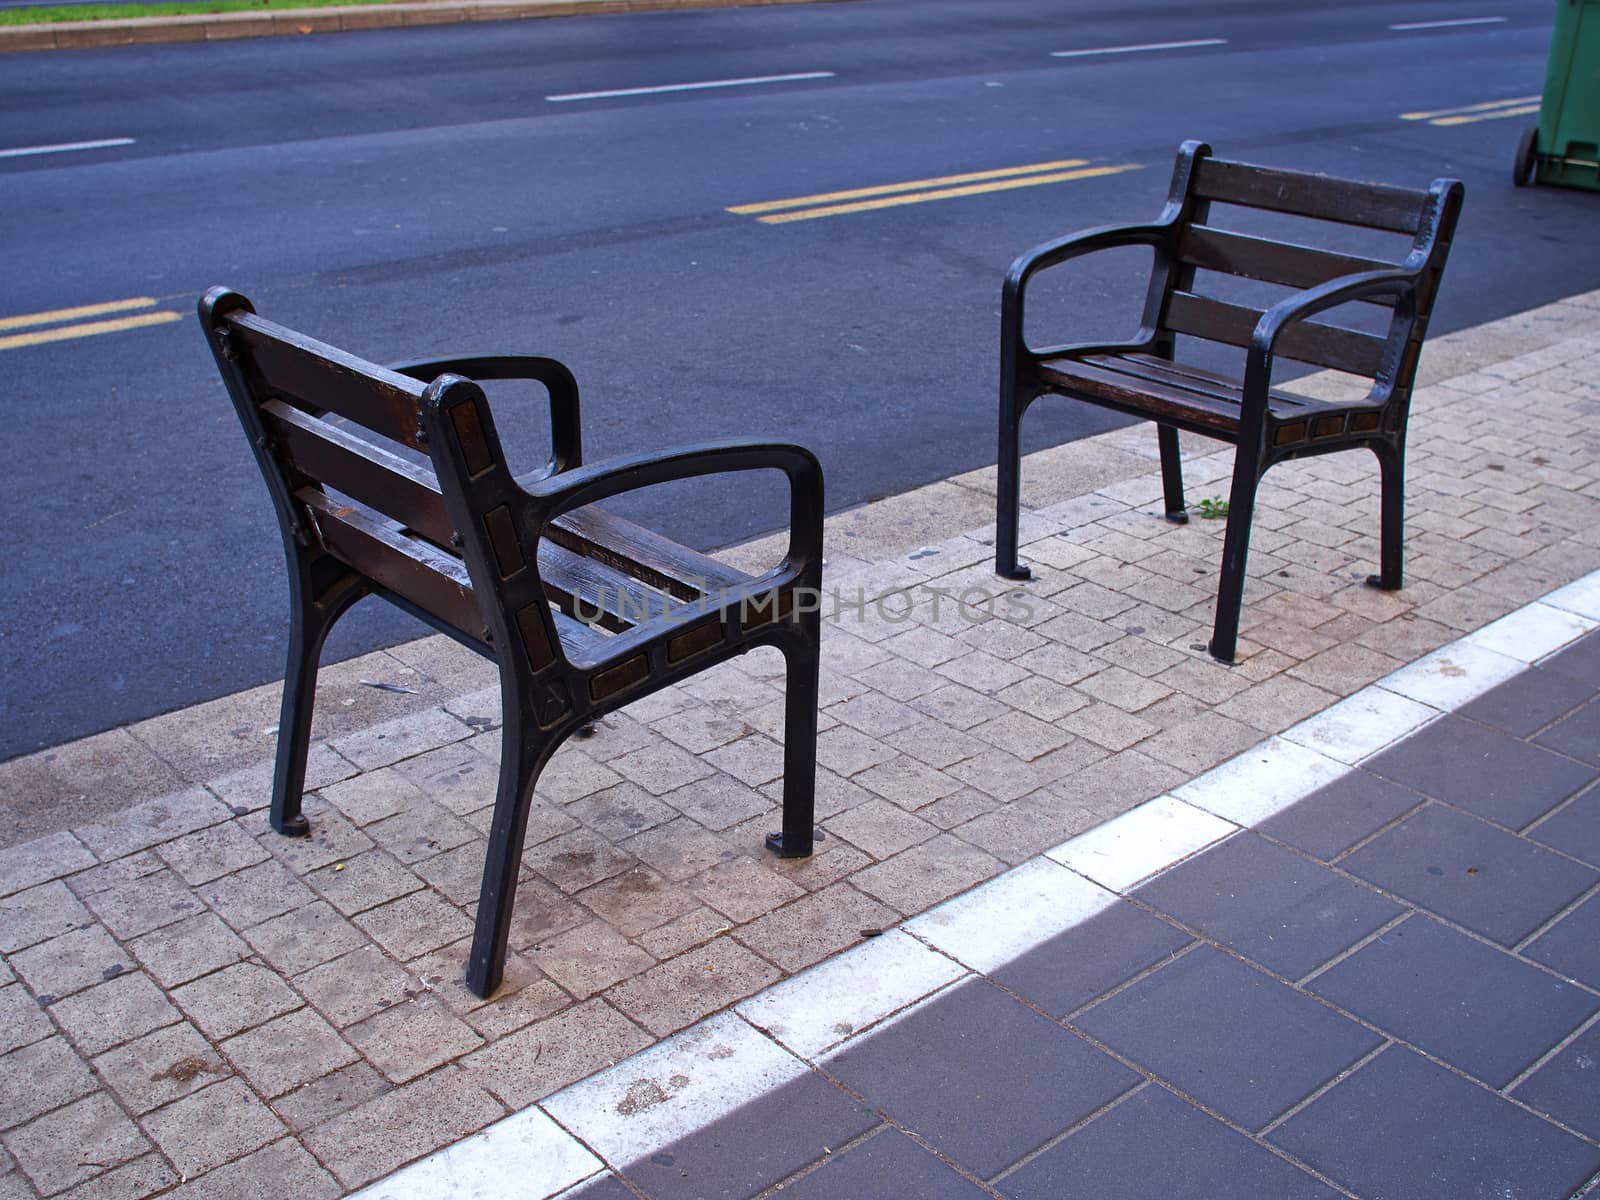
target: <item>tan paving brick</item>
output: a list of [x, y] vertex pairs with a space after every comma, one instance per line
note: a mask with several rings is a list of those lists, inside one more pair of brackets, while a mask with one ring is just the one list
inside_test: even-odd
[[505, 1109], [463, 1071], [448, 1067], [367, 1101], [306, 1132], [302, 1138], [308, 1150], [333, 1173], [343, 1187], [353, 1189], [479, 1129], [504, 1115]]
[[705, 905], [721, 913], [732, 922], [748, 921], [804, 893], [804, 889], [787, 879], [775, 867], [779, 860], [771, 855], [758, 859], [749, 856], [740, 856], [717, 864], [687, 883], [686, 887]]
[[0, 898], [96, 865], [96, 859], [70, 831], [51, 834], [0, 850]]
[[0, 1057], [0, 1129], [8, 1129], [30, 1121], [44, 1113], [96, 1091], [99, 1085], [73, 1047], [63, 1037], [51, 1036], [16, 1049]]
[[61, 997], [101, 982], [133, 968], [133, 961], [99, 925], [92, 925], [87, 928], [74, 930], [11, 955], [10, 964], [18, 976], [39, 996]]
[[344, 1035], [385, 1077], [397, 1084], [404, 1084], [481, 1046], [484, 1040], [439, 998], [424, 994], [389, 1008], [345, 1030]]
[[332, 1176], [293, 1138], [283, 1138], [244, 1157], [213, 1170], [173, 1192], [174, 1200], [257, 1200], [268, 1187], [276, 1194], [301, 1200], [332, 1200], [340, 1195], [342, 1190]]
[[302, 882], [276, 861], [267, 861], [205, 884], [199, 890], [199, 894], [209, 907], [235, 930], [244, 930], [311, 902], [317, 897]]
[[288, 1127], [298, 1133], [323, 1123], [394, 1088], [369, 1064], [359, 1061], [295, 1089], [274, 1101], [271, 1105]]
[[216, 1083], [145, 1116], [142, 1122], [146, 1132], [184, 1177], [193, 1176], [257, 1149], [287, 1132], [278, 1117], [239, 1080], [229, 1079]]
[[852, 880], [854, 886], [903, 913], [919, 912], [1000, 872], [1005, 864], [976, 847], [949, 834], [940, 834], [857, 874]]
[[232, 1068], [191, 1024], [181, 1023], [160, 1028], [103, 1054], [94, 1060], [94, 1068], [129, 1110], [138, 1115], [167, 1104], [232, 1074]]
[[332, 1073], [357, 1060], [358, 1054], [323, 1018], [310, 1008], [301, 1008], [278, 1017], [249, 1031], [223, 1041], [220, 1048], [234, 1068], [262, 1095], [271, 1099]]
[[462, 1062], [462, 1074], [474, 1087], [486, 1089], [514, 1110], [522, 1108], [651, 1044], [652, 1038], [602, 999], [595, 998], [571, 1007], [555, 1015], [529, 1025], [474, 1052]]
[[377, 908], [371, 909], [354, 917], [354, 922], [391, 956], [401, 960], [409, 960], [456, 941], [470, 933], [473, 925], [461, 911], [430, 890], [422, 890], [410, 894]]
[[787, 972], [796, 972], [897, 923], [899, 913], [841, 881], [776, 909], [740, 928], [735, 935], [738, 940]]
[[[305, 879], [322, 898], [346, 916], [354, 916], [419, 890], [423, 887], [422, 880], [381, 849], [374, 849], [310, 873]], [[286, 911], [288, 907], [298, 908], [316, 898], [311, 892], [304, 892], [293, 906], [285, 906], [279, 911]]]
[[666, 961], [612, 988], [605, 997], [621, 1011], [659, 1038], [672, 1034], [776, 981], [781, 975], [775, 967], [733, 939], [723, 936]]
[[52, 1016], [83, 1056], [92, 1056], [114, 1045], [180, 1019], [180, 1014], [173, 1008], [160, 988], [141, 972], [126, 973], [57, 1001], [51, 1008]]
[[578, 893], [575, 899], [625, 936], [632, 938], [698, 907], [693, 896], [646, 867], [639, 866]]
[[[42, 1194], [51, 1195], [146, 1153], [152, 1147], [137, 1127], [125, 1116], [107, 1093], [97, 1092], [4, 1134], [3, 1141], [22, 1171]], [[62, 1147], [72, 1147], [75, 1153], [62, 1154]]]
[[94, 924], [94, 917], [78, 900], [64, 883], [53, 881], [14, 894], [0, 902], [0, 950], [9, 955], [67, 932]]
[[655, 964], [656, 959], [602, 920], [592, 920], [585, 924], [552, 937], [530, 950], [530, 956], [540, 970], [578, 999], [585, 999], [646, 970]]

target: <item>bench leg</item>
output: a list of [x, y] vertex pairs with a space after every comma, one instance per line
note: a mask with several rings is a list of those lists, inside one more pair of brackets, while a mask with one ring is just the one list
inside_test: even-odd
[[1213, 635], [1209, 645], [1210, 654], [1219, 661], [1230, 663], [1234, 661], [1255, 495], [1262, 468], [1256, 460], [1245, 461], [1242, 455], [1236, 460], [1229, 503]]
[[269, 818], [271, 827], [282, 836], [305, 837], [311, 829], [301, 809], [320, 654], [327, 634], [340, 615], [366, 593], [356, 576], [347, 576], [319, 602], [312, 598], [315, 590], [308, 570], [291, 575], [291, 623]]
[[1161, 462], [1166, 521], [1177, 523], [1188, 523], [1188, 515], [1185, 501], [1178, 430], [1165, 424], [1158, 424], [1157, 429]]
[[766, 846], [782, 858], [807, 857], [813, 853], [817, 723], [820, 661], [820, 611], [804, 610], [796, 617], [800, 636], [785, 642], [786, 676], [782, 831], [766, 835]]
[[997, 469], [997, 500], [995, 573], [1001, 577], [1017, 580], [1031, 579], [1031, 570], [1018, 562], [1020, 507], [1020, 422], [1025, 403], [1019, 403], [1014, 381], [1004, 380], [1001, 387], [999, 403]]
[[1380, 514], [1381, 544], [1380, 574], [1368, 575], [1367, 584], [1386, 590], [1399, 590], [1402, 586], [1403, 574], [1404, 502], [1404, 445], [1377, 442], [1372, 447], [1380, 465], [1381, 477], [1381, 510]]
[[501, 983], [528, 816], [538, 775], [567, 732], [561, 728], [546, 734], [538, 730], [530, 709], [516, 703], [514, 695], [504, 706], [501, 760], [495, 808], [490, 830], [477, 916], [467, 969], [467, 986], [474, 994], [486, 999]]

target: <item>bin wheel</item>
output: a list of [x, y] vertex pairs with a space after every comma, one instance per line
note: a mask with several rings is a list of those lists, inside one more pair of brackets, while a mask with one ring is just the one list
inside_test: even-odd
[[1513, 164], [1513, 181], [1516, 187], [1525, 187], [1533, 180], [1537, 127], [1528, 127], [1519, 141]]

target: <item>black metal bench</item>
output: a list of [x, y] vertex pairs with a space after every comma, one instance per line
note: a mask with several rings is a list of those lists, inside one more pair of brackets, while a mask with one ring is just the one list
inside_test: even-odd
[[[1277, 461], [1363, 447], [1378, 457], [1382, 479], [1380, 572], [1368, 582], [1388, 590], [1402, 583], [1403, 468], [1407, 418], [1417, 361], [1462, 200], [1461, 182], [1442, 178], [1420, 191], [1214, 159], [1205, 143], [1190, 141], [1180, 147], [1166, 208], [1153, 224], [1099, 228], [1036, 247], [1013, 263], [1003, 288], [995, 570], [1005, 578], [1028, 579], [1029, 569], [1017, 561], [1020, 484], [1019, 426], [1024, 411], [1041, 394], [1059, 394], [1157, 422], [1167, 518], [1186, 521], [1178, 437], [1180, 430], [1236, 444], [1211, 655], [1229, 663], [1234, 657], [1255, 491], [1261, 475]], [[1155, 260], [1139, 332], [1126, 342], [1031, 347], [1024, 336], [1026, 287], [1038, 272], [1092, 251], [1125, 246], [1151, 246]], [[1314, 239], [1317, 220], [1407, 236], [1410, 248], [1396, 262], [1230, 231], [1212, 213], [1217, 204], [1313, 219], [1306, 235]], [[1373, 379], [1369, 393], [1354, 402], [1330, 402], [1292, 395], [1272, 387], [1274, 359], [1280, 356]], [[1232, 377], [1177, 361], [1175, 340], [1180, 335], [1247, 349], [1243, 374]], [[1291, 288], [1293, 293], [1263, 309], [1203, 294], [1199, 280], [1222, 275]], [[1311, 320], [1311, 316], [1357, 300], [1392, 308], [1381, 334]]]
[[[730, 440], [583, 467], [577, 389], [570, 371], [552, 359], [527, 356], [457, 358], [382, 368], [258, 317], [246, 297], [218, 287], [200, 301], [200, 318], [271, 494], [282, 527], [290, 585], [290, 639], [270, 815], [273, 829], [293, 837], [310, 832], [301, 806], [319, 653], [330, 626], [359, 598], [376, 594], [499, 664], [504, 721], [499, 782], [467, 978], [472, 991], [486, 997], [500, 982], [528, 812], [537, 777], [562, 740], [608, 711], [765, 643], [780, 648], [787, 664], [782, 830], [766, 840], [780, 856], [797, 857], [812, 853], [819, 654], [823, 481], [815, 456], [797, 446]], [[772, 468], [786, 473], [790, 499], [790, 550], [778, 568], [753, 578], [593, 505], [627, 491], [695, 476]], [[550, 394], [553, 455], [548, 468], [531, 478], [512, 478], [480, 380], [534, 379]], [[344, 418], [398, 445], [388, 450], [331, 418]], [[403, 446], [426, 453], [432, 469], [397, 453]]]

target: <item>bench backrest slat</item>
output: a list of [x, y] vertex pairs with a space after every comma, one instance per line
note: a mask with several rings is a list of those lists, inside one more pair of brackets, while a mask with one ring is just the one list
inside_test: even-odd
[[[1383, 337], [1311, 321], [1302, 321], [1286, 327], [1277, 346], [1285, 357], [1370, 377], [1378, 371], [1387, 341]], [[1162, 325], [1171, 331], [1240, 347], [1248, 347], [1261, 311], [1186, 292], [1173, 292], [1169, 298]]]
[[447, 544], [452, 534], [451, 523], [445, 511], [437, 480], [432, 471], [412, 463], [280, 400], [271, 400], [260, 407], [265, 428], [293, 469], [391, 517], [440, 545]]
[[[1198, 268], [1300, 289], [1315, 287], [1341, 276], [1394, 267], [1394, 263], [1248, 235], [1228, 230], [1196, 225], [1185, 229], [1179, 241], [1178, 254], [1180, 261]], [[1373, 303], [1392, 307], [1394, 300], [1392, 294], [1373, 299]]]
[[301, 406], [336, 413], [381, 436], [416, 449], [422, 448], [418, 433], [418, 408], [425, 385], [246, 312], [233, 312], [229, 318], [235, 339], [273, 392], [287, 395]]
[[1405, 234], [1417, 233], [1428, 194], [1417, 190], [1257, 166], [1205, 157], [1196, 164], [1192, 194], [1201, 199]]
[[474, 632], [482, 629], [482, 615], [464, 563], [420, 539], [406, 537], [400, 530], [357, 509], [340, 506], [319, 489], [307, 487], [295, 492], [295, 498], [308, 509], [315, 521], [323, 545], [343, 561], [409, 602], [463, 631]]

